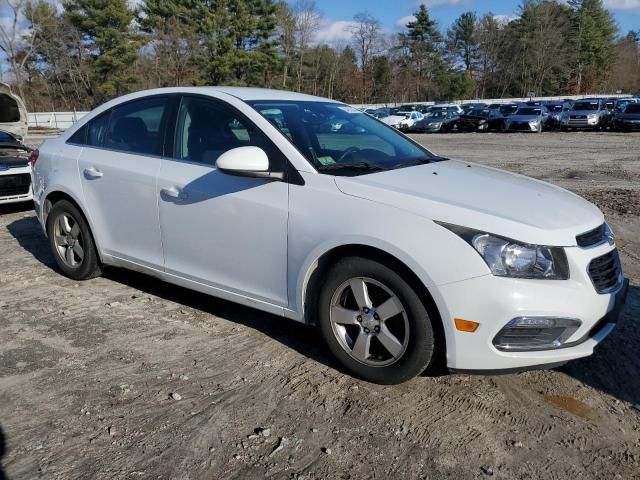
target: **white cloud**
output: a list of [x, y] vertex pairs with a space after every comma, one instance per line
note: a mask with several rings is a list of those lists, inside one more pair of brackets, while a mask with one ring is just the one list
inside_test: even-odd
[[520, 17], [517, 15], [494, 15], [493, 18], [500, 24], [506, 25], [507, 24], [514, 20], [515, 20]]
[[405, 28], [408, 23], [413, 22], [417, 19], [414, 15], [407, 15], [397, 20], [395, 26], [401, 28]]
[[605, 7], [612, 9], [619, 10], [631, 10], [636, 9], [640, 10], [640, 0], [605, 0], [604, 3]]
[[419, 3], [424, 3], [428, 7], [450, 6], [463, 5], [471, 3], [471, 0], [425, 0]]
[[341, 21], [325, 21], [315, 35], [315, 43], [324, 43], [331, 44], [342, 43], [350, 41], [352, 36], [352, 30], [357, 24], [357, 22], [340, 20]]

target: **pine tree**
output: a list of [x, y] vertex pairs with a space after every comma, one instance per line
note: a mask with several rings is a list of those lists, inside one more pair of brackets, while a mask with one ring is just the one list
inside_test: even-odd
[[83, 37], [86, 48], [93, 58], [92, 71], [92, 83], [94, 99], [98, 102], [127, 93], [132, 90], [138, 79], [131, 69], [138, 55], [138, 50], [141, 45], [140, 37], [133, 30], [134, 12], [128, 8], [127, 0], [66, 0], [64, 4], [65, 14], [69, 22], [77, 28]]
[[605, 9], [601, 0], [569, 0], [568, 3], [572, 10], [571, 23], [573, 44], [574, 42], [573, 81], [575, 93], [581, 93], [604, 87], [608, 78], [610, 67], [614, 60], [614, 44], [617, 28], [609, 11]]
[[473, 78], [474, 71], [477, 60], [479, 46], [476, 32], [477, 20], [477, 15], [473, 12], [465, 12], [456, 19], [448, 33], [448, 39], [449, 47], [455, 55], [456, 59], [462, 62], [470, 77]]

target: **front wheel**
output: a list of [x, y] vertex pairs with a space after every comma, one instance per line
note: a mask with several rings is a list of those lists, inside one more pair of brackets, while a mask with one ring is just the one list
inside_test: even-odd
[[386, 265], [361, 257], [351, 257], [342, 260], [329, 270], [319, 296], [318, 315], [320, 331], [331, 352], [342, 364], [357, 376], [369, 381], [382, 384], [398, 384], [417, 376], [434, 361], [435, 339], [432, 321], [424, 304], [406, 280]]
[[101, 271], [98, 257], [93, 239], [87, 223], [81, 212], [70, 201], [62, 200], [54, 204], [47, 218], [47, 233], [55, 261], [62, 272], [67, 276], [75, 280], [86, 280], [100, 275]]

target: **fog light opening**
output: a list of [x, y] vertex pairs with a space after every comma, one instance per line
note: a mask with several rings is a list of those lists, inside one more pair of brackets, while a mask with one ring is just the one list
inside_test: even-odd
[[496, 336], [493, 341], [493, 345], [499, 350], [506, 351], [526, 351], [547, 350], [561, 348], [566, 342], [578, 329], [582, 323], [580, 320], [571, 318], [541, 317], [518, 317], [511, 320]]

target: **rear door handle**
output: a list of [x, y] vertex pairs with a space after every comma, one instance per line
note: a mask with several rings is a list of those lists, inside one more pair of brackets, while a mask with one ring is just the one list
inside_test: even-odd
[[161, 193], [169, 197], [176, 199], [183, 200], [187, 200], [188, 196], [183, 190], [178, 188], [179, 187], [171, 186], [173, 187], [165, 188], [161, 189]]
[[84, 173], [87, 177], [92, 178], [99, 178], [103, 177], [103, 172], [102, 172], [94, 167], [84, 169]]

